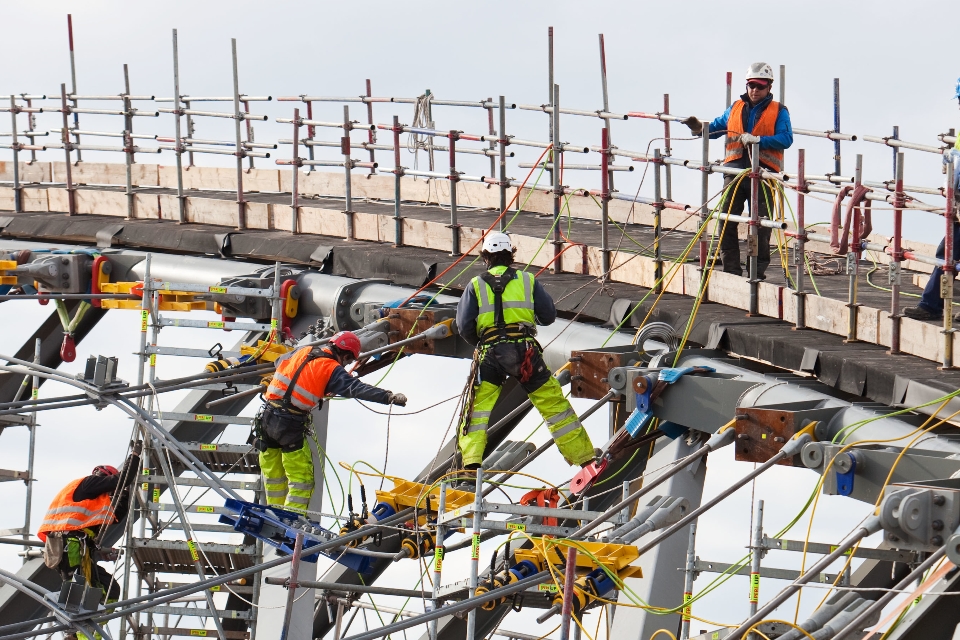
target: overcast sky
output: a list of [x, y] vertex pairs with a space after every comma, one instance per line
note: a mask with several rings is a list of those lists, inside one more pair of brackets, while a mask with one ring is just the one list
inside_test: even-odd
[[[374, 95], [414, 97], [428, 87], [440, 98], [474, 100], [504, 94], [510, 102], [540, 104], [547, 100], [546, 31], [550, 24], [556, 29], [556, 80], [561, 86], [561, 106], [591, 110], [601, 107], [597, 33], [605, 32], [611, 111], [662, 110], [663, 93], [670, 93], [673, 113], [713, 118], [724, 110], [724, 72], [733, 71], [735, 94], [742, 90], [744, 69], [756, 59], [787, 67], [786, 100], [796, 127], [822, 130], [832, 127], [832, 78], [842, 78], [842, 130], [856, 134], [887, 135], [898, 124], [903, 139], [935, 146], [937, 134], [960, 124], [953, 88], [960, 68], [941, 44], [956, 15], [953, 2], [809, 2], [772, 4], [685, 2], [661, 3], [377, 2], [373, 3], [207, 2], [124, 3], [108, 1], [73, 3], [50, 0], [42, 3], [1, 3], [0, 16], [8, 28], [0, 46], [0, 91], [56, 93], [69, 78], [65, 15], [73, 11], [79, 93], [120, 93], [123, 63], [129, 63], [133, 93], [172, 95], [171, 28], [179, 28], [182, 92], [195, 95], [230, 94], [230, 37], [238, 38], [241, 91], [253, 95], [359, 95], [370, 77]], [[33, 521], [36, 525], [51, 497], [68, 480], [86, 474], [97, 463], [120, 463], [132, 426], [115, 411], [80, 409], [41, 416]], [[330, 455], [335, 461], [383, 463], [386, 420], [351, 402], [336, 402], [331, 418]], [[410, 410], [420, 409], [460, 392], [468, 363], [414, 357], [399, 364], [383, 385], [411, 397]], [[413, 417], [393, 419], [389, 472], [401, 475], [416, 473], [436, 449], [450, 419], [452, 403]], [[728, 500], [726, 508], [702, 517], [698, 554], [705, 559], [730, 562], [744, 555], [751, 499], [749, 487]], [[801, 508], [817, 478], [807, 471], [777, 467], [756, 486], [756, 497], [767, 499], [769, 531], [779, 530]], [[134, 380], [138, 322], [134, 313], [112, 312], [80, 347], [73, 373], [88, 353], [121, 356], [121, 375]], [[50, 310], [26, 302], [0, 306], [0, 353], [13, 353]], [[840, 539], [868, 511], [866, 505], [825, 497], [811, 539], [828, 543]], [[747, 612], [747, 580], [735, 578], [694, 610], [707, 618], [728, 623], [739, 621]], [[892, 176], [891, 149], [859, 141], [843, 145], [843, 173], [852, 173], [855, 153], [864, 153], [864, 175], [877, 181]], [[614, 139], [620, 147], [643, 151], [663, 130], [657, 123], [634, 121], [614, 124]], [[938, 156], [908, 151], [906, 182], [939, 187], [942, 181]], [[710, 496], [749, 470], [728, 452], [711, 458], [706, 492]], [[795, 168], [797, 148], [808, 148], [808, 172], [832, 171], [832, 146], [822, 140], [798, 137], [785, 163]], [[439, 129], [486, 130], [484, 112], [436, 108], [435, 117]], [[510, 112], [507, 131], [527, 138], [546, 139], [547, 125], [543, 114]], [[561, 139], [599, 145], [599, 120], [563, 117]], [[908, 213], [906, 236], [934, 243], [942, 236], [942, 220], [928, 214]], [[25, 430], [4, 431], [0, 467], [25, 468]], [[0, 528], [21, 525], [23, 485], [0, 485], [6, 509]], [[566, 480], [570, 472], [553, 450], [530, 470], [555, 482]], [[698, 174], [677, 170], [674, 199], [691, 203], [699, 199]], [[204, 348], [221, 339], [208, 333], [168, 329], [161, 339]], [[413, 568], [396, 565], [383, 580], [386, 585], [409, 587], [417, 580]], [[230, 124], [205, 119], [198, 126], [198, 136], [230, 139]], [[375, 121], [388, 123], [393, 112], [409, 123], [413, 107], [376, 106]], [[271, 122], [256, 125], [258, 141], [288, 136], [288, 128]], [[201, 362], [166, 363], [161, 359], [161, 378], [198, 370]], [[137, 120], [137, 130], [173, 134], [169, 115], [156, 121]], [[675, 155], [698, 158], [700, 141], [676, 141]], [[445, 580], [466, 577], [466, 557], [447, 563]], [[275, 102], [252, 110], [289, 118], [293, 105]], [[525, 612], [504, 627], [544, 633]], [[781, 552], [767, 557], [771, 566], [796, 567], [798, 556]], [[84, 126], [120, 130], [118, 119], [80, 118]], [[569, 177], [570, 186], [599, 186], [594, 172]], [[10, 570], [20, 562], [7, 547], [0, 549], [0, 564]], [[596, 441], [604, 441], [605, 423], [598, 416], [589, 425]], [[621, 190], [636, 189], [638, 173], [617, 180]], [[59, 114], [43, 114], [40, 128], [58, 126]], [[317, 111], [317, 118], [340, 118], [339, 106]], [[888, 230], [889, 211], [878, 211], [874, 225]], [[234, 429], [223, 441], [242, 442], [246, 434]], [[527, 434], [537, 423], [530, 417], [517, 433]], [[40, 395], [68, 392], [49, 384]], [[802, 539], [805, 520], [789, 536]], [[354, 105], [351, 115], [362, 120], [366, 115]], [[820, 599], [807, 596], [802, 612]], [[769, 596], [776, 586], [768, 580], [763, 588]], [[711, 156], [721, 156], [720, 143], [714, 143]], [[336, 130], [322, 133], [333, 141]], [[168, 153], [159, 162], [173, 163]]]

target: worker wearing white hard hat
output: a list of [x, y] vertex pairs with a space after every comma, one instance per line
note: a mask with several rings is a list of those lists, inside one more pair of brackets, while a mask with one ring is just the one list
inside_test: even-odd
[[542, 350], [535, 338], [537, 325], [551, 325], [557, 316], [553, 300], [531, 273], [512, 269], [515, 251], [508, 234], [491, 232], [484, 240], [480, 254], [488, 271], [470, 281], [460, 300], [457, 311], [457, 325], [461, 336], [477, 346], [471, 371], [473, 386], [460, 424], [458, 441], [465, 469], [477, 469], [483, 460], [491, 414], [506, 379], [511, 376], [519, 383], [543, 418], [559, 451], [570, 465], [588, 465], [594, 461], [597, 454], [585, 429], [543, 359]]
[[[942, 267], [938, 266], [933, 269], [917, 306], [903, 308], [902, 312], [905, 317], [923, 321], [932, 320], [937, 321], [941, 320], [944, 312], [944, 300], [940, 293], [946, 288], [942, 287], [943, 271]], [[947, 175], [947, 180], [953, 180], [955, 193], [953, 228], [953, 247], [954, 261], [960, 260], [960, 223], [957, 219], [957, 198], [960, 194], [960, 135], [952, 148], [946, 149], [943, 153], [943, 161], [945, 172], [952, 162], [954, 169], [952, 175]], [[945, 239], [942, 239], [938, 247], [935, 256], [942, 260], [945, 255]], [[960, 79], [958, 79], [955, 87], [953, 99], [960, 101]], [[956, 322], [960, 322], [960, 312], [954, 316]], [[953, 284], [951, 277], [948, 284]]]
[[[778, 172], [783, 170], [784, 151], [793, 144], [793, 135], [789, 112], [785, 106], [773, 100], [772, 91], [774, 76], [772, 67], [762, 61], [750, 65], [745, 75], [746, 91], [724, 113], [709, 124], [709, 134], [712, 139], [726, 134], [726, 152], [723, 165], [743, 170], [751, 166], [750, 155], [753, 145], [758, 144], [760, 165], [767, 170]], [[724, 272], [743, 275], [736, 222], [726, 222], [720, 241], [720, 255]], [[750, 180], [729, 175], [724, 178], [725, 193], [719, 209], [722, 213], [741, 214], [750, 195]], [[763, 278], [770, 261], [770, 228], [760, 227], [758, 231], [757, 277]], [[773, 192], [764, 185], [759, 198], [759, 217], [769, 217], [767, 202], [773, 200]], [[702, 123], [694, 116], [683, 121], [695, 135], [702, 135]], [[727, 188], [737, 180], [733, 188]]]

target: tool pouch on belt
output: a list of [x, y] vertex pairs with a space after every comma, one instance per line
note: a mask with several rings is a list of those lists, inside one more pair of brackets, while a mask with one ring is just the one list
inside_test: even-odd
[[64, 541], [61, 532], [50, 532], [47, 535], [43, 551], [44, 565], [50, 569], [58, 570], [64, 551]]
[[297, 413], [270, 405], [266, 405], [262, 413], [261, 420], [261, 431], [267, 440], [278, 446], [285, 453], [290, 453], [303, 447], [303, 443], [310, 421], [310, 414]]
[[[284, 453], [290, 453], [303, 448], [305, 434], [310, 430], [311, 414], [294, 409], [291, 403], [292, 394], [299, 378], [306, 366], [315, 359], [326, 356], [315, 348], [296, 370], [290, 381], [280, 404], [267, 403], [254, 421], [256, 436], [254, 443], [259, 452], [276, 445]], [[321, 401], [318, 406], [323, 406]]]

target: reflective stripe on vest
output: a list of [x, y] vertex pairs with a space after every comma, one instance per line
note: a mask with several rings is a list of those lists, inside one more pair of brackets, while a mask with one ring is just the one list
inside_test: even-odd
[[[533, 291], [534, 287], [534, 275], [527, 272], [517, 271], [517, 276], [506, 285], [502, 295], [504, 322], [508, 324], [517, 324], [522, 323], [535, 324], [536, 318], [534, 311]], [[478, 302], [479, 312], [476, 322], [477, 333], [481, 333], [486, 329], [496, 326], [495, 307], [495, 295], [491, 286], [476, 276], [471, 282]], [[489, 269], [490, 274], [501, 275], [506, 271], [507, 267], [497, 266]]]
[[38, 531], [38, 537], [45, 542], [48, 533], [75, 531], [98, 526], [105, 523], [113, 523], [116, 518], [111, 506], [112, 495], [108, 493], [94, 498], [77, 502], [73, 501], [73, 494], [84, 478], [80, 478], [70, 482], [55, 496], [46, 513]]
[[[726, 150], [725, 165], [744, 157], [744, 146], [739, 140], [739, 136], [745, 132], [743, 122], [745, 103], [742, 99], [738, 99], [732, 106], [727, 125]], [[771, 136], [776, 134], [776, 124], [781, 104], [772, 100], [766, 107], [750, 133], [757, 136]], [[773, 171], [782, 171], [784, 154], [782, 150], [766, 149], [760, 149], [760, 164]]]
[[[307, 412], [315, 408], [324, 397], [327, 384], [334, 370], [340, 364], [333, 358], [320, 357], [315, 359], [308, 364], [300, 375], [291, 395], [291, 405], [298, 409]], [[297, 351], [290, 357], [280, 362], [265, 394], [266, 400], [278, 402], [282, 400], [287, 390], [292, 377], [298, 368], [311, 353], [311, 347], [303, 347]]]

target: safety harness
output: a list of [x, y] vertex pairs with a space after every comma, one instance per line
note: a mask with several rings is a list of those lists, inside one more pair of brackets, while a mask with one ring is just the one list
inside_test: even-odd
[[494, 305], [495, 325], [486, 329], [479, 337], [481, 345], [487, 345], [508, 340], [521, 340], [535, 336], [531, 328], [524, 324], [518, 323], [507, 324], [504, 317], [503, 294], [507, 285], [517, 277], [517, 271], [510, 266], [500, 275], [495, 275], [487, 271], [478, 277], [489, 286], [494, 294]]
[[[293, 392], [298, 379], [304, 370], [312, 361], [322, 358], [336, 359], [332, 354], [321, 349], [313, 349], [296, 370], [291, 378], [280, 404], [273, 401], [268, 401], [268, 404], [274, 408], [286, 411], [296, 415], [310, 415], [302, 411], [293, 405], [291, 401]], [[322, 398], [318, 403], [317, 408], [322, 408], [323, 404]]]
[[[267, 446], [264, 440], [264, 434], [281, 446], [284, 451], [292, 451], [301, 448], [304, 434], [312, 431], [310, 423], [312, 416], [311, 412], [305, 412], [292, 405], [291, 399], [298, 379], [309, 363], [320, 358], [335, 358], [332, 354], [320, 349], [313, 349], [295, 371], [280, 402], [268, 400], [254, 420], [253, 429], [253, 443], [259, 451], [265, 451]], [[323, 399], [318, 402], [317, 408], [323, 407]], [[297, 442], [301, 443], [294, 447]]]
[[[486, 347], [493, 344], [506, 341], [521, 341], [534, 337], [535, 333], [531, 327], [521, 323], [506, 324], [503, 311], [503, 294], [507, 285], [517, 276], [517, 271], [510, 266], [500, 275], [495, 275], [488, 271], [478, 277], [489, 286], [494, 294], [494, 307], [495, 325], [484, 331], [480, 338], [480, 344], [482, 348], [478, 352], [479, 356], [478, 361], [482, 361], [485, 354]], [[528, 382], [533, 373], [534, 345], [528, 341], [526, 351], [519, 372], [519, 382], [524, 383]]]

